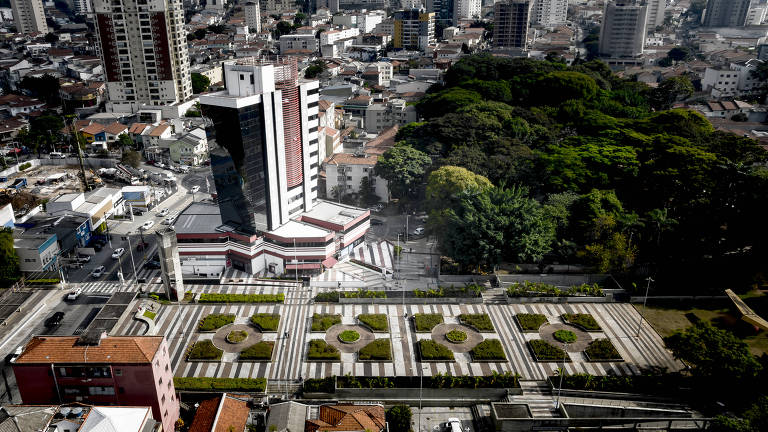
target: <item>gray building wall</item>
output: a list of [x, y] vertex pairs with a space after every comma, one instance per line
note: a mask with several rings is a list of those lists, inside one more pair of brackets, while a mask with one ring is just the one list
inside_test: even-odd
[[642, 55], [646, 32], [647, 14], [647, 6], [635, 0], [617, 0], [606, 4], [599, 42], [599, 52], [601, 56], [618, 58], [637, 57]]
[[746, 19], [752, 0], [708, 0], [703, 20], [703, 25], [707, 27], [733, 27], [744, 26]]

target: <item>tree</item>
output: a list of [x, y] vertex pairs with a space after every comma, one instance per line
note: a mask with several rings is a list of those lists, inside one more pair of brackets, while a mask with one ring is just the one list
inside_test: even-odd
[[299, 12], [295, 14], [293, 23], [295, 28], [296, 27], [300, 27], [302, 26], [304, 21], [307, 17], [304, 13]]
[[293, 30], [294, 28], [291, 23], [290, 23], [286, 21], [280, 21], [276, 24], [275, 29], [275, 34], [278, 39], [280, 36], [290, 34]]
[[121, 159], [121, 163], [128, 165], [134, 168], [138, 168], [140, 165], [142, 159], [139, 153], [135, 151], [129, 150], [124, 152]]
[[702, 320], [690, 327], [665, 338], [665, 343], [672, 352], [675, 358], [683, 361], [689, 365], [694, 376], [704, 377], [717, 383], [731, 385], [753, 379], [760, 370], [762, 366], [750, 352], [746, 344], [731, 332], [713, 327], [709, 322]]
[[374, 203], [379, 200], [376, 195], [374, 186], [372, 185], [370, 180], [368, 176], [362, 176], [359, 190], [359, 194], [362, 205], [369, 205]]
[[577, 72], [567, 71], [557, 71], [548, 73], [539, 79], [537, 87], [538, 98], [537, 102], [548, 105], [555, 105], [570, 100], [591, 100], [597, 95], [598, 87], [594, 79], [588, 75]]
[[651, 101], [654, 107], [658, 109], [669, 109], [675, 102], [686, 99], [692, 96], [694, 92], [694, 87], [690, 80], [687, 76], [671, 77], [661, 82], [657, 88], [652, 91]]
[[311, 65], [305, 70], [305, 78], [309, 79], [313, 79], [327, 70], [327, 64], [321, 59], [313, 61]]
[[8, 287], [17, 281], [20, 277], [19, 258], [14, 248], [14, 244], [12, 232], [11, 228], [3, 228], [0, 232], [0, 286]]
[[687, 61], [693, 58], [693, 53], [690, 48], [686, 47], [674, 47], [667, 53], [667, 57], [676, 62]]
[[207, 91], [210, 85], [210, 79], [206, 76], [199, 73], [191, 73], [191, 79], [193, 91], [194, 94], [199, 94]]
[[411, 432], [411, 426], [412, 412], [410, 407], [406, 405], [395, 405], [386, 411], [386, 420], [391, 432]]
[[429, 174], [426, 190], [426, 204], [429, 209], [438, 209], [449, 208], [465, 193], [469, 191], [476, 191], [480, 192], [494, 185], [485, 177], [474, 173], [464, 168], [455, 166], [443, 166]]
[[384, 153], [379, 159], [375, 169], [376, 175], [388, 181], [388, 186], [391, 193], [398, 197], [405, 197], [411, 194], [413, 188], [422, 178], [427, 167], [431, 164], [431, 160], [428, 155], [407, 145], [397, 145]]
[[47, 33], [44, 38], [45, 41], [49, 43], [53, 44], [59, 41], [59, 36], [54, 33]]
[[55, 77], [49, 74], [45, 74], [41, 77], [25, 76], [19, 84], [21, 88], [27, 90], [34, 96], [44, 100], [48, 103], [58, 105], [59, 101], [59, 92], [60, 86], [58, 78]]
[[130, 136], [127, 134], [123, 133], [118, 136], [117, 144], [119, 148], [123, 151], [127, 148], [129, 149], [133, 147], [134, 143]]

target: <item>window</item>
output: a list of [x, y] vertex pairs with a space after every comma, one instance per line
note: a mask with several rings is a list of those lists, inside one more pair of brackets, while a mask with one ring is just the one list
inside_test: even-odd
[[166, 397], [164, 394], [161, 398], [161, 404], [164, 404], [166, 399]]

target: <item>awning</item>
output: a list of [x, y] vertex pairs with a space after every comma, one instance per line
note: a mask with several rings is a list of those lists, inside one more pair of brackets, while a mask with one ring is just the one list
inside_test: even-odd
[[286, 266], [286, 270], [301, 270], [318, 269], [321, 267], [321, 263], [307, 263], [303, 264], [287, 264]]
[[327, 268], [331, 268], [338, 262], [334, 257], [330, 257], [323, 261], [322, 260], [322, 265]]

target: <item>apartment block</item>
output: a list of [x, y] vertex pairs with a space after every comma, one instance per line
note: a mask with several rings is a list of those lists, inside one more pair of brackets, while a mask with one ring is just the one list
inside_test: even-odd
[[601, 56], [615, 58], [634, 58], [642, 55], [645, 39], [648, 13], [646, 4], [637, 0], [617, 0], [606, 4], [604, 14], [599, 43], [599, 52]]
[[703, 19], [703, 25], [706, 27], [733, 27], [744, 26], [752, 0], [708, 0]]
[[394, 13], [394, 26], [393, 41], [395, 49], [419, 50], [423, 51], [435, 43], [435, 12], [424, 12], [418, 9], [411, 9]]
[[513, 50], [527, 50], [528, 44], [528, 35], [529, 23], [533, 4], [533, 0], [504, 0], [495, 4], [494, 9], [494, 24], [493, 47], [498, 49]]
[[42, 0], [11, 0], [11, 4], [14, 23], [19, 33], [27, 34], [32, 33], [41, 33], [45, 34], [49, 32], [44, 11]]
[[245, 17], [245, 23], [251, 30], [257, 34], [261, 32], [261, 16], [260, 5], [258, 0], [246, 2], [243, 6]]
[[535, 0], [531, 13], [531, 23], [544, 27], [550, 28], [563, 25], [567, 22], [568, 2], [567, 0]]

